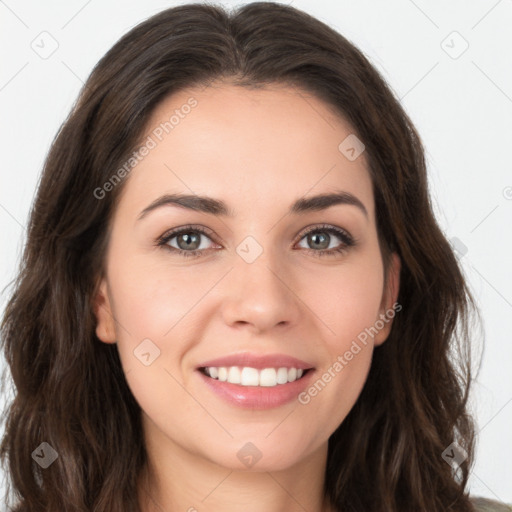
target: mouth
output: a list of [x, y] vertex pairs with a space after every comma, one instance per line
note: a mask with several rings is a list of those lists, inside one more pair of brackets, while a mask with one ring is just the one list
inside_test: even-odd
[[196, 367], [196, 373], [209, 392], [231, 406], [255, 410], [259, 410], [275, 408], [297, 400], [299, 395], [309, 384], [316, 374], [315, 367], [311, 363], [286, 354], [241, 352], [202, 362]]
[[271, 388], [285, 385], [303, 379], [313, 368], [280, 367], [276, 368], [270, 367], [260, 369], [247, 366], [243, 367], [235, 366], [222, 366], [218, 367], [212, 366], [198, 368], [202, 374], [211, 379], [236, 385], [247, 387], [262, 387]]
[[285, 356], [281, 357], [271, 356], [242, 356], [238, 355], [206, 362], [196, 368], [196, 372], [208, 392], [232, 407], [254, 410], [263, 410], [274, 409], [298, 400], [299, 396], [311, 383], [316, 373], [315, 368], [303, 361]]

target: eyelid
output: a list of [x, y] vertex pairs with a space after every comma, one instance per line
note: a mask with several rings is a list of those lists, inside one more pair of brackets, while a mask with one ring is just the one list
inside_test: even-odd
[[299, 233], [298, 238], [298, 242], [305, 236], [312, 232], [325, 230], [334, 232], [338, 236], [343, 236], [345, 242], [349, 242], [354, 243], [357, 241], [346, 229], [329, 224], [324, 223], [322, 224], [313, 224], [305, 228]]
[[194, 224], [189, 224], [179, 227], [173, 228], [167, 231], [159, 237], [158, 236], [157, 242], [166, 241], [184, 232], [191, 231], [196, 231], [206, 235], [214, 240], [217, 236], [213, 230], [202, 225]]

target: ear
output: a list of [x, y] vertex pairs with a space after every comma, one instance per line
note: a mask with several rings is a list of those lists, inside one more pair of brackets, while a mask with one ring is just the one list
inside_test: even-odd
[[390, 257], [390, 261], [388, 266], [386, 284], [383, 294], [379, 311], [379, 315], [375, 323], [375, 328], [379, 331], [374, 337], [374, 346], [379, 346], [387, 339], [391, 330], [393, 319], [396, 313], [402, 309], [401, 305], [397, 304], [397, 300], [399, 292], [401, 262], [398, 254], [392, 253]]
[[100, 283], [94, 299], [94, 312], [97, 320], [96, 331], [97, 338], [106, 343], [116, 343], [116, 335], [114, 318], [109, 298], [107, 281], [104, 277]]

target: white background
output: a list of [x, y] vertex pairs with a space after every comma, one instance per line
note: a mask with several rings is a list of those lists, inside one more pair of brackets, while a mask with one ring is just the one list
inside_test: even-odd
[[[317, 17], [340, 32], [362, 50], [387, 80], [417, 127], [426, 147], [433, 201], [438, 219], [448, 238], [456, 237], [467, 249], [461, 260], [472, 289], [481, 307], [485, 331], [482, 367], [474, 386], [472, 401], [479, 428], [477, 461], [471, 476], [470, 493], [512, 503], [512, 274], [510, 269], [512, 241], [512, 168], [510, 154], [512, 143], [512, 0], [456, 1], [397, 0], [382, 2], [363, 0], [293, 0], [291, 4]], [[52, 140], [92, 68], [117, 39], [140, 21], [164, 9], [184, 2], [148, 0], [116, 2], [112, 0], [22, 1], [0, 0], [0, 42], [2, 66], [0, 70], [1, 148], [0, 226], [1, 230], [0, 308], [3, 312], [9, 291], [6, 287], [13, 278], [24, 240], [27, 217], [44, 159]], [[42, 58], [30, 47], [39, 44], [42, 31], [47, 31], [59, 46], [46, 60]], [[243, 3], [225, 1], [220, 3], [234, 7]], [[469, 46], [463, 54], [457, 55], [465, 46], [464, 39]], [[475, 356], [481, 353], [480, 346], [475, 346]]]

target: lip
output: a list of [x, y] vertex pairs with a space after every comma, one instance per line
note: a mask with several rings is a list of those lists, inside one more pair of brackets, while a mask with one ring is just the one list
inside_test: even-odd
[[232, 405], [242, 408], [256, 410], [262, 410], [276, 408], [297, 399], [299, 394], [308, 386], [316, 373], [314, 369], [309, 369], [299, 380], [285, 384], [279, 384], [273, 387], [245, 386], [220, 381], [212, 378], [206, 375], [197, 368], [196, 372], [208, 388], [223, 400]]
[[254, 368], [260, 370], [266, 368], [279, 368], [281, 367], [303, 369], [304, 370], [312, 369], [313, 365], [297, 358], [283, 354], [252, 354], [248, 352], [233, 354], [212, 360], [207, 361], [197, 366], [197, 369], [208, 367], [229, 367], [234, 366]]
[[[308, 386], [314, 373], [314, 366], [307, 362], [285, 354], [255, 354], [248, 351], [206, 361], [196, 367], [196, 371], [204, 383], [218, 396], [232, 405], [253, 410], [263, 410], [281, 406], [296, 399], [301, 392]], [[204, 374], [201, 370], [206, 367], [232, 367], [230, 366], [249, 367], [260, 370], [266, 368], [277, 368], [284, 367], [301, 369], [305, 372], [301, 378], [293, 382], [277, 385], [273, 387], [253, 386], [244, 386], [214, 379]]]

